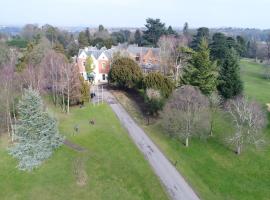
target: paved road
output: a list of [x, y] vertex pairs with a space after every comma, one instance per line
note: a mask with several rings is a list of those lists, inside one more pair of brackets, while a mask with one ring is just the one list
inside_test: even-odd
[[117, 101], [109, 91], [105, 90], [104, 93], [104, 98], [108, 102], [115, 113], [120, 120], [123, 126], [127, 129], [130, 136], [149, 162], [155, 172], [160, 179], [163, 184], [166, 188], [169, 194], [173, 200], [199, 200], [198, 196], [195, 193], [192, 189], [186, 182], [184, 179], [175, 168], [168, 160], [164, 155], [151, 140], [146, 134], [134, 121], [121, 105]]

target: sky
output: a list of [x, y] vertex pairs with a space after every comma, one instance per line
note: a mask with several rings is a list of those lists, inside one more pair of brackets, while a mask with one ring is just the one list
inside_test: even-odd
[[95, 26], [102, 24], [107, 27], [143, 27], [145, 23], [145, 18], [159, 18], [163, 22], [174, 27], [182, 27], [185, 22], [188, 22], [191, 27], [195, 28], [204, 26], [213, 28], [222, 27], [257, 28], [265, 29], [270, 28], [270, 0], [0, 0], [0, 25], [22, 25], [30, 23], [35, 23], [40, 25], [47, 24], [51, 24], [57, 26]]

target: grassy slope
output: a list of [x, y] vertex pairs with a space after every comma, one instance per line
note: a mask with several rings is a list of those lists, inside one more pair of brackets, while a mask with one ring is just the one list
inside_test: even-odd
[[[215, 136], [205, 141], [196, 139], [192, 139], [189, 148], [185, 148], [179, 141], [167, 137], [162, 131], [161, 125], [157, 122], [149, 126], [145, 125], [146, 121], [141, 118], [139, 113], [133, 108], [136, 106], [134, 102], [130, 102], [124, 95], [118, 94], [118, 97], [129, 111], [142, 125], [146, 131], [154, 141], [163, 151], [172, 162], [178, 161], [177, 167], [180, 172], [185, 176], [188, 181], [194, 188], [202, 199], [209, 200], [249, 200], [270, 199], [270, 155], [270, 148], [267, 147], [262, 150], [256, 151], [251, 148], [247, 148], [241, 156], [236, 156], [231, 149], [224, 145], [224, 135], [228, 134], [232, 132], [232, 126], [224, 116], [223, 112], [217, 115], [215, 126]], [[251, 63], [247, 61], [242, 61], [242, 76], [245, 83], [246, 94], [264, 104], [270, 101], [270, 88], [269, 82], [261, 78], [262, 68], [260, 65]], [[266, 140], [269, 140], [270, 126], [265, 130]]]
[[[64, 146], [57, 150], [52, 157], [39, 168], [31, 173], [21, 172], [16, 169], [16, 161], [8, 155], [5, 149], [7, 145], [6, 139], [0, 137], [0, 200], [12, 200], [16, 199], [23, 200], [40, 199], [38, 200], [73, 199], [88, 199], [103, 200], [113, 199], [117, 200], [121, 199], [125, 200], [130, 199], [138, 200], [145, 199], [168, 199], [156, 176], [153, 173], [150, 167], [141, 154], [133, 144], [115, 116], [107, 105], [102, 105], [98, 107], [74, 108], [69, 116], [59, 113], [55, 109], [53, 113], [58, 113], [56, 117], [60, 120], [60, 130], [71, 140], [75, 143], [87, 149], [87, 152], [77, 152]], [[72, 136], [73, 128], [76, 123], [80, 128], [80, 132], [77, 136]], [[87, 179], [84, 186], [77, 185], [77, 181]], [[96, 124], [92, 127], [87, 123], [91, 119], [95, 119]]]

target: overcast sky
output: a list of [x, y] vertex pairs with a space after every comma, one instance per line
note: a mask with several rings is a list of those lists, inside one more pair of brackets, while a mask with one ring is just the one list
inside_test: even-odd
[[1, 0], [0, 7], [0, 24], [5, 25], [22, 25], [28, 23], [36, 23], [40, 25], [48, 23], [53, 25], [62, 26], [94, 26], [101, 24], [108, 26], [142, 27], [145, 23], [145, 19], [149, 17], [155, 18], [159, 18], [168, 25], [180, 27], [187, 21], [191, 27], [198, 27], [202, 26], [213, 27], [233, 27], [266, 28], [270, 28], [270, 0]]

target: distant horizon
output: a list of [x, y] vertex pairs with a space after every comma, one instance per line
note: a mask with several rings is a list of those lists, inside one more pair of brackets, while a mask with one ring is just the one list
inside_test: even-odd
[[[109, 29], [118, 28], [136, 28], [140, 29], [145, 28], [144, 24], [141, 26], [105, 26], [104, 24], [92, 25], [93, 24], [87, 25], [61, 25], [46, 23], [41, 23], [43, 24], [37, 23], [25, 23], [23, 24], [0, 24], [0, 27], [11, 27], [22, 28], [27, 25], [32, 24], [32, 25], [36, 25], [39, 27], [41, 27], [47, 24], [55, 27], [62, 28], [98, 28], [99, 25], [103, 25], [104, 27]], [[248, 27], [243, 27], [221, 26], [212, 27], [208, 26], [202, 26], [194, 27], [189, 25], [189, 29], [197, 29], [201, 27], [206, 27], [210, 29], [230, 29], [228, 28], [237, 29], [252, 29], [264, 31], [265, 30], [270, 30], [270, 26], [269, 28]], [[183, 29], [183, 26], [173, 26], [169, 24], [165, 24], [168, 28], [168, 26], [172, 26], [172, 28], [181, 29]], [[162, 23], [162, 18], [161, 21]]]

